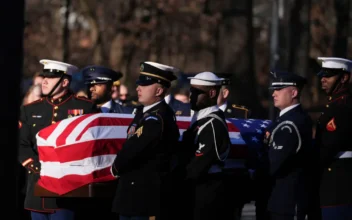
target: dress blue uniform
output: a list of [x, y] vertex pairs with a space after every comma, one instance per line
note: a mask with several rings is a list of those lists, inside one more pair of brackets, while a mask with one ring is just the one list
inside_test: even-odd
[[[122, 73], [121, 72], [117, 72], [108, 68], [101, 66], [88, 66], [83, 69], [82, 72], [85, 83], [86, 84], [90, 86], [97, 84], [107, 84], [111, 88], [114, 82], [118, 80], [122, 77]], [[106, 96], [110, 96], [105, 99], [110, 99], [109, 101], [100, 106], [100, 111], [103, 113], [119, 113], [130, 114], [132, 113], [134, 108], [128, 106], [124, 106], [112, 100], [111, 101], [111, 93], [110, 95], [109, 90], [108, 88]]]
[[[179, 136], [179, 131], [176, 121], [175, 113], [165, 101], [161, 94], [158, 99], [150, 98], [146, 98], [142, 96], [144, 101], [153, 103], [146, 106], [137, 107], [135, 116], [128, 128], [127, 139], [122, 148], [118, 153], [114, 162], [111, 168], [112, 174], [119, 177], [119, 181], [113, 204], [113, 211], [120, 213], [120, 220], [147, 220], [151, 218], [169, 219], [169, 211], [172, 203], [170, 174], [172, 167], [172, 157], [177, 149]], [[146, 89], [154, 87], [148, 87], [157, 83], [169, 89], [172, 81], [176, 79], [171, 67], [153, 62], [142, 62], [140, 68], [140, 75], [136, 83], [140, 87]]]
[[[298, 91], [298, 95], [297, 102], [293, 102], [281, 107], [280, 116], [275, 120], [266, 133], [266, 141], [268, 145], [269, 167], [269, 174], [273, 183], [268, 202], [268, 209], [271, 215], [271, 219], [278, 219], [282, 220], [291, 219], [293, 220], [295, 215], [303, 218], [300, 213], [307, 213], [311, 199], [309, 191], [312, 189], [313, 178], [311, 178], [312, 169], [310, 163], [314, 156], [314, 151], [312, 143], [312, 122], [310, 117], [302, 108], [298, 101], [299, 97], [299, 91], [304, 87], [305, 79], [295, 74], [287, 73], [274, 73], [274, 78], [270, 88], [274, 90], [280, 90], [286, 87], [291, 86], [297, 87]], [[278, 95], [277, 99], [281, 98]]]
[[167, 103], [174, 111], [176, 116], [190, 116], [191, 114], [190, 104], [188, 103], [184, 103], [174, 98], [174, 96], [170, 94], [165, 99]]
[[[352, 127], [352, 96], [348, 89], [348, 83], [352, 67], [352, 61], [346, 59], [330, 57], [321, 57], [317, 59], [322, 60], [322, 69], [318, 74], [319, 77], [328, 79], [333, 76], [336, 80], [332, 88], [327, 97], [327, 103], [318, 120], [316, 135], [316, 143], [319, 148], [320, 152], [321, 184], [320, 189], [320, 203], [322, 210], [322, 216], [323, 220], [342, 219], [352, 219], [352, 192], [351, 188], [352, 184], [352, 147], [350, 139]], [[343, 83], [342, 79], [345, 76], [349, 77]]]

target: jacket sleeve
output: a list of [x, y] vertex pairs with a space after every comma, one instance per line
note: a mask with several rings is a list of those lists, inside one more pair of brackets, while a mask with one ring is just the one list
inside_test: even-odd
[[20, 112], [19, 131], [19, 150], [18, 157], [19, 161], [22, 165], [28, 169], [35, 169], [32, 171], [36, 172], [40, 172], [39, 171], [38, 167], [40, 166], [38, 154], [34, 151], [33, 147], [34, 143], [32, 142], [32, 138], [31, 134], [30, 125], [27, 120], [26, 113], [26, 108], [22, 107]]
[[296, 125], [291, 121], [284, 121], [277, 126], [273, 131], [269, 141], [269, 151], [270, 171], [270, 175], [276, 176], [280, 171], [284, 169], [285, 163], [289, 160], [290, 156], [294, 155], [300, 150], [302, 142], [300, 133]]
[[128, 139], [127, 139], [122, 148], [118, 153], [113, 163], [112, 167], [112, 171], [113, 175], [120, 175], [126, 172], [142, 158], [148, 156], [150, 150], [157, 146], [161, 138], [163, 127], [163, 119], [158, 115], [150, 115], [143, 119], [140, 126], [136, 130], [134, 134]]
[[350, 134], [349, 133], [352, 129], [350, 124], [352, 119], [349, 112], [347, 107], [346, 109], [343, 109], [330, 120], [327, 123], [322, 129], [326, 129], [323, 132], [320, 143], [323, 145], [319, 146], [320, 154], [320, 163], [321, 167], [328, 167], [331, 162], [336, 158], [337, 154], [341, 151], [345, 151], [346, 144], [349, 144], [349, 138]]

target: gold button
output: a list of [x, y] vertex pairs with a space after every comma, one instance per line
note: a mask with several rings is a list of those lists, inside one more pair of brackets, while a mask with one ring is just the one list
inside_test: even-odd
[[55, 106], [54, 109], [58, 109], [58, 106]]
[[54, 101], [52, 98], [51, 100], [52, 104]]
[[332, 100], [332, 97], [330, 95], [329, 100]]
[[329, 105], [326, 105], [327, 108], [329, 108]]
[[28, 171], [29, 175], [31, 172], [32, 171]]
[[37, 124], [33, 124], [33, 127], [37, 126], [35, 125]]
[[59, 98], [58, 101], [61, 102], [62, 100], [62, 98]]
[[331, 171], [333, 169], [329, 168], [328, 167], [328, 171]]
[[52, 124], [55, 124], [57, 122], [53, 121], [52, 120]]
[[31, 164], [31, 168], [32, 167], [35, 165]]
[[54, 117], [57, 117], [57, 113], [54, 113]]
[[36, 170], [38, 170], [38, 167], [35, 167]]

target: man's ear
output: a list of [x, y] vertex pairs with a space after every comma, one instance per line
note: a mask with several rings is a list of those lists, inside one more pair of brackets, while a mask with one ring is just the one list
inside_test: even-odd
[[217, 95], [217, 91], [214, 89], [210, 89], [209, 92], [209, 97], [211, 98], [215, 98]]
[[294, 89], [290, 92], [292, 93], [292, 98], [296, 98], [298, 95], [298, 89]]
[[65, 88], [69, 86], [70, 85], [70, 81], [66, 78], [65, 77], [62, 81], [63, 88], [64, 86]]
[[156, 92], [156, 96], [160, 96], [164, 93], [166, 92], [166, 88], [160, 86], [160, 87], [157, 88]]
[[344, 74], [342, 78], [341, 79], [341, 83], [344, 83], [348, 82], [349, 78], [349, 74]]
[[229, 95], [229, 90], [228, 89], [224, 89], [221, 91], [224, 98], [225, 99], [227, 99]]

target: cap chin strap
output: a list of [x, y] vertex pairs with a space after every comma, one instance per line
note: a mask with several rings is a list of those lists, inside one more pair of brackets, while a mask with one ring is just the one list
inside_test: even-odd
[[64, 75], [62, 74], [59, 80], [52, 89], [47, 95], [43, 95], [46, 97], [51, 97], [53, 92], [54, 92], [61, 82], [62, 82]]

